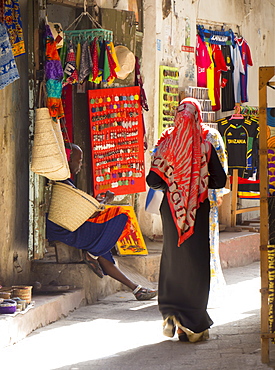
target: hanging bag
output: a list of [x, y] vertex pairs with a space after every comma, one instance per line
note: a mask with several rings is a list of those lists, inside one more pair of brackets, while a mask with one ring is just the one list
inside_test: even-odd
[[38, 107], [35, 112], [35, 118], [34, 139], [32, 151], [31, 170], [35, 173], [46, 177], [51, 180], [64, 180], [70, 177], [70, 172], [65, 149], [63, 137], [59, 120], [55, 122], [50, 115], [48, 107], [41, 107], [43, 98], [41, 94], [45, 95], [45, 83], [41, 81], [39, 92], [39, 98]]
[[105, 209], [105, 205], [101, 204], [94, 198], [88, 194], [81, 190], [60, 182], [56, 182], [53, 186], [51, 200], [49, 210], [48, 219], [53, 222], [62, 227], [72, 232], [81, 226], [86, 220], [97, 212]]

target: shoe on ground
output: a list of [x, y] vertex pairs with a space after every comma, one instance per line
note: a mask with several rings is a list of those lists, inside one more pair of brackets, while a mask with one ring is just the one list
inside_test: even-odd
[[174, 323], [174, 319], [173, 316], [169, 316], [164, 320], [163, 325], [163, 335], [167, 336], [168, 337], [173, 338], [175, 334], [176, 327]]

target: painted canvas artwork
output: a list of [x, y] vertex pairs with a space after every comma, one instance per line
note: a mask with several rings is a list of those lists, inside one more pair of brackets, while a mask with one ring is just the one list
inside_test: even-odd
[[125, 205], [120, 206], [125, 209], [128, 213], [131, 221], [131, 232], [124, 239], [120, 240], [116, 243], [116, 248], [118, 255], [148, 255], [148, 251], [141, 232], [140, 227], [137, 220], [135, 212], [132, 206]]

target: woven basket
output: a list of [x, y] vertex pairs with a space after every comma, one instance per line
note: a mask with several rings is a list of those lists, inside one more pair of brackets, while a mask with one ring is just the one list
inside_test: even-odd
[[73, 232], [78, 228], [90, 217], [96, 212], [105, 209], [104, 205], [100, 204], [97, 200], [88, 194], [84, 192], [69, 185], [62, 183], [57, 183], [53, 185], [51, 200], [49, 210], [48, 218], [49, 220], [66, 229]]
[[26, 301], [29, 305], [31, 303], [32, 293], [32, 286], [12, 286], [13, 290], [12, 297], [17, 297], [21, 299]]

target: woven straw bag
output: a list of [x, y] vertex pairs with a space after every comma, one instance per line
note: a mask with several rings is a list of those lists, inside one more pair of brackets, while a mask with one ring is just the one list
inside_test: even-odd
[[88, 194], [84, 192], [69, 185], [62, 183], [55, 183], [52, 189], [52, 193], [49, 210], [48, 218], [49, 220], [66, 229], [73, 232], [78, 228], [90, 217], [96, 212], [105, 209], [104, 205], [100, 204], [97, 200]]
[[31, 170], [35, 173], [46, 177], [51, 180], [64, 180], [70, 177], [70, 171], [66, 154], [64, 142], [59, 121], [55, 122], [50, 115], [48, 107], [42, 107], [46, 94], [44, 81], [40, 82], [39, 92], [38, 107], [36, 110], [34, 134], [34, 139], [32, 151]]
[[59, 121], [55, 123], [50, 116], [48, 108], [44, 108], [39, 108], [36, 110], [35, 131], [32, 153], [31, 170], [37, 174], [44, 176], [52, 180], [64, 180], [70, 177], [70, 172], [66, 155], [64, 142]]

